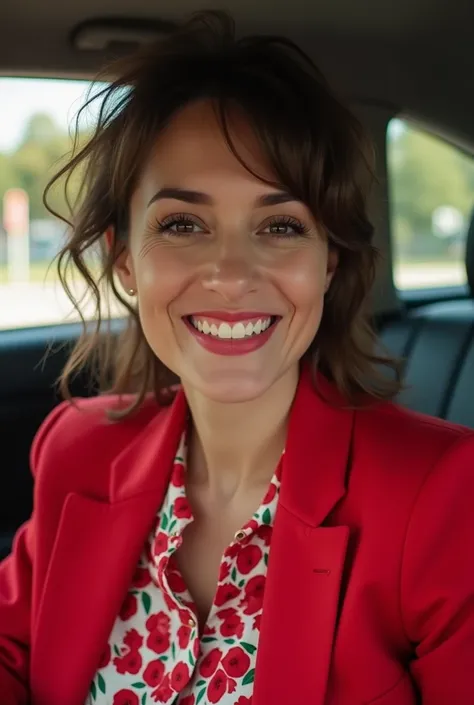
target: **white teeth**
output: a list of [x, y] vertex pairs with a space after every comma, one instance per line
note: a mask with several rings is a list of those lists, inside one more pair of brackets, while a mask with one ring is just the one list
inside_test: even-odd
[[241, 339], [254, 335], [258, 335], [266, 330], [271, 325], [271, 318], [257, 320], [255, 323], [250, 322], [245, 325], [240, 321], [232, 326], [228, 322], [223, 322], [218, 326], [214, 323], [210, 324], [205, 320], [196, 320], [191, 316], [191, 321], [196, 328], [202, 333], [223, 339]]
[[232, 336], [232, 330], [231, 326], [227, 323], [221, 323], [218, 330], [218, 337], [221, 338], [226, 339], [230, 339]]
[[246, 329], [243, 323], [241, 322], [240, 322], [233, 326], [232, 331], [232, 338], [235, 339], [241, 339], [245, 337], [246, 333]]

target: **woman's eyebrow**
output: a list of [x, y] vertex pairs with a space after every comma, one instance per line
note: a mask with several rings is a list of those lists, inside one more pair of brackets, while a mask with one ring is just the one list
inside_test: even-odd
[[[148, 209], [155, 201], [166, 199], [178, 200], [193, 204], [204, 205], [213, 205], [215, 201], [210, 195], [202, 192], [174, 187], [163, 187], [151, 198], [147, 205]], [[285, 191], [276, 191], [258, 197], [255, 202], [255, 207], [266, 207], [299, 200]]]

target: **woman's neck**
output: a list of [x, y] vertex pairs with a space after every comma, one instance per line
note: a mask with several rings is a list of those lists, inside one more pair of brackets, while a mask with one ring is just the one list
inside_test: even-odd
[[298, 369], [290, 369], [262, 396], [249, 402], [228, 404], [214, 402], [191, 390], [184, 388], [193, 419], [188, 448], [188, 484], [205, 487], [210, 496], [229, 500], [269, 483], [285, 445], [288, 418], [298, 382]]

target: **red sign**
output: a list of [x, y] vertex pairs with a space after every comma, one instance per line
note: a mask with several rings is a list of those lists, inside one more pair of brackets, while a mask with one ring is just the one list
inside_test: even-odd
[[23, 189], [15, 188], [5, 191], [3, 202], [3, 225], [8, 235], [27, 235], [29, 228], [29, 198], [27, 193]]

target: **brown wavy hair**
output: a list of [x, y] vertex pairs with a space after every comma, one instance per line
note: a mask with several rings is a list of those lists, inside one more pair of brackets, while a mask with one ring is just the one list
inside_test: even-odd
[[[373, 178], [373, 149], [358, 120], [334, 94], [314, 62], [290, 40], [280, 36], [253, 36], [237, 39], [233, 20], [227, 13], [213, 11], [196, 13], [163, 38], [108, 66], [97, 81], [113, 76], [103, 88], [92, 93], [76, 119], [76, 138], [71, 158], [49, 183], [44, 196], [46, 205], [49, 190], [65, 179], [66, 196], [79, 173], [81, 188], [67, 218], [48, 209], [69, 224], [68, 239], [56, 260], [60, 280], [81, 318], [84, 331], [71, 354], [58, 382], [63, 396], [70, 399], [70, 380], [86, 367], [102, 392], [133, 395], [131, 404], [115, 416], [123, 418], [138, 408], [150, 391], [163, 403], [163, 390], [178, 380], [155, 356], [144, 335], [137, 309], [120, 291], [114, 278], [114, 264], [119, 251], [127, 244], [129, 204], [143, 167], [159, 133], [177, 112], [192, 101], [205, 98], [213, 100], [224, 137], [236, 157], [249, 171], [231, 140], [228, 123], [230, 109], [236, 105], [244, 111], [275, 174], [275, 183], [306, 204], [339, 255], [339, 264], [327, 295], [321, 325], [306, 355], [337, 386], [350, 405], [358, 405], [362, 399], [391, 399], [401, 388], [397, 362], [378, 353], [377, 341], [368, 316], [368, 298], [374, 279], [377, 252], [372, 243], [373, 227], [367, 216], [367, 198]], [[83, 146], [78, 140], [80, 114], [98, 99], [101, 107], [93, 134]], [[119, 341], [114, 333], [110, 313], [110, 295], [129, 313]], [[87, 285], [80, 298], [75, 294], [69, 277], [78, 271]], [[95, 322], [87, 322], [83, 311], [86, 296], [91, 295], [96, 314]], [[117, 236], [114, 248], [108, 252], [103, 234], [112, 225]], [[383, 375], [383, 365], [397, 372]]]

